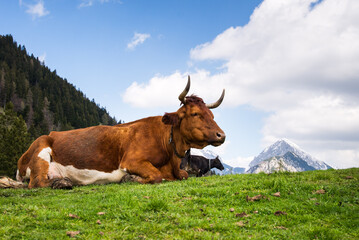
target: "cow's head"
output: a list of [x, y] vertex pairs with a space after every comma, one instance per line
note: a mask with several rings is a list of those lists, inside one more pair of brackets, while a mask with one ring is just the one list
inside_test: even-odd
[[211, 168], [216, 168], [222, 171], [223, 169], [224, 171], [224, 167], [220, 160], [218, 156], [216, 158], [211, 160]]
[[188, 75], [188, 82], [186, 87], [183, 92], [179, 95], [179, 99], [183, 105], [176, 112], [170, 113], [166, 113], [162, 118], [163, 123], [178, 127], [183, 138], [190, 147], [201, 149], [208, 145], [218, 146], [224, 143], [226, 135], [214, 120], [214, 116], [210, 109], [216, 108], [220, 105], [224, 98], [225, 90], [223, 90], [221, 97], [214, 103], [206, 105], [202, 99], [194, 95], [186, 97], [190, 87], [190, 78]]

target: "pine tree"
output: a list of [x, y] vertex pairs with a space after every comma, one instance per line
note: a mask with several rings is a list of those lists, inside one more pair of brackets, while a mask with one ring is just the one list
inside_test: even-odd
[[30, 145], [31, 141], [30, 135], [27, 131], [26, 123], [21, 116], [19, 118], [13, 110], [13, 106], [10, 101], [6, 106], [6, 110], [0, 109], [0, 150], [1, 148], [0, 157], [0, 175], [4, 175], [14, 177], [17, 167], [17, 161]]

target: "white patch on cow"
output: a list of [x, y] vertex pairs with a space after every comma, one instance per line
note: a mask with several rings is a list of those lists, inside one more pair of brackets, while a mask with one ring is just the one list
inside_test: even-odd
[[26, 171], [25, 176], [21, 176], [21, 175], [18, 169], [17, 168], [16, 176], [16, 180], [21, 182], [25, 180], [30, 179], [31, 171], [29, 167], [26, 169]]
[[123, 176], [127, 174], [124, 170], [120, 169], [115, 170], [109, 173], [95, 170], [82, 169], [78, 169], [72, 166], [73, 165], [64, 166], [56, 162], [51, 162], [49, 167], [48, 176], [49, 179], [58, 178], [63, 178], [67, 177], [72, 181], [74, 185], [102, 184], [110, 183], [115, 182], [120, 182]]
[[64, 178], [66, 176], [62, 176], [65, 174], [63, 173], [62, 172], [62, 168], [60, 168], [65, 166], [62, 166], [62, 165], [55, 162], [51, 162], [49, 165], [48, 173], [47, 176], [48, 174], [48, 179], [60, 178]]
[[28, 167], [26, 170], [26, 174], [23, 178], [23, 180], [30, 179], [31, 171], [32, 170]]
[[18, 169], [17, 168], [16, 177], [17, 182], [18, 181], [22, 181], [22, 177], [21, 177]]
[[38, 157], [48, 162], [49, 164], [51, 160], [51, 157], [52, 149], [49, 147], [42, 149], [38, 155]]

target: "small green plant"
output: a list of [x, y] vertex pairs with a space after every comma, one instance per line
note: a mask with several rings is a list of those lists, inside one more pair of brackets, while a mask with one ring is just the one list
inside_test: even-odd
[[155, 200], [150, 200], [144, 208], [145, 211], [152, 211], [156, 212], [163, 211], [167, 211], [168, 209], [168, 204], [163, 200], [153, 199]]

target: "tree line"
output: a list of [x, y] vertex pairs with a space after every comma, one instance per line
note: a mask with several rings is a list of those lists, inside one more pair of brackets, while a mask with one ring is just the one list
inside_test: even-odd
[[87, 127], [101, 124], [106, 125], [115, 125], [122, 122], [110, 116], [106, 109], [96, 104], [94, 100], [89, 100], [84, 93], [79, 90], [65, 79], [58, 76], [55, 69], [53, 72], [35, 57], [27, 53], [25, 46], [19, 45], [14, 40], [11, 35], [0, 36], [0, 175], [13, 175], [17, 160], [28, 147], [33, 140], [42, 135], [47, 134], [52, 130], [60, 131]]

